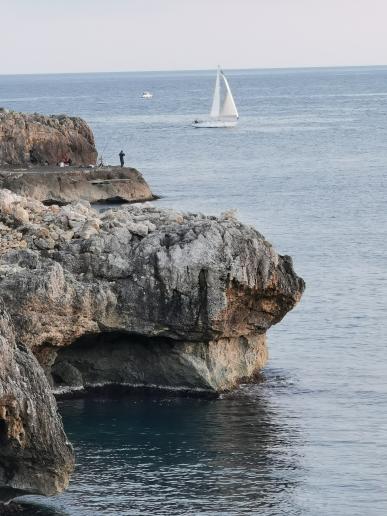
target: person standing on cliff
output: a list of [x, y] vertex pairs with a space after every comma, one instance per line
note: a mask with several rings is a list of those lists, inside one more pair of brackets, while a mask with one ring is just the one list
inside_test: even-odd
[[120, 161], [121, 167], [121, 169], [124, 165], [124, 160], [125, 154], [122, 149], [119, 154]]

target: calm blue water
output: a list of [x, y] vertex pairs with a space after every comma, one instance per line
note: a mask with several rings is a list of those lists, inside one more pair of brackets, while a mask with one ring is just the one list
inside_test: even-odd
[[[184, 210], [216, 213], [236, 207], [242, 220], [255, 225], [282, 253], [293, 255], [296, 271], [306, 279], [307, 289], [300, 305], [269, 333], [271, 359], [258, 385], [244, 386], [234, 394], [215, 401], [160, 398], [68, 401], [59, 403], [64, 423], [77, 452], [77, 468], [69, 491], [51, 500], [36, 498], [45, 514], [87, 515], [146, 515], [151, 514], [360, 516], [387, 515], [387, 398], [386, 375], [387, 252], [386, 217], [387, 180], [387, 68], [262, 71], [235, 71], [228, 74], [241, 116], [238, 128], [230, 130], [200, 130], [189, 127], [191, 120], [209, 109], [214, 73], [165, 73], [23, 76], [0, 76], [0, 105], [20, 111], [75, 114], [84, 117], [93, 128], [99, 148], [107, 162], [117, 163], [121, 147], [126, 153], [128, 163], [140, 169], [161, 199], [158, 204]], [[145, 88], [155, 93], [151, 102], [138, 98]]]

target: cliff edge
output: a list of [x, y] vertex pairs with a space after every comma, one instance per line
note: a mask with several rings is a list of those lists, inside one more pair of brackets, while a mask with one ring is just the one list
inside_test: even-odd
[[266, 361], [266, 330], [281, 320], [298, 302], [304, 289], [304, 282], [294, 272], [290, 258], [278, 255], [269, 242], [253, 228], [227, 216], [219, 218], [195, 214], [182, 214], [153, 207], [138, 207], [133, 205], [98, 213], [85, 202], [60, 207], [49, 206], [0, 189], [0, 291], [16, 328], [18, 340], [34, 352], [54, 389], [80, 389], [99, 384], [111, 383], [221, 392], [253, 377]]

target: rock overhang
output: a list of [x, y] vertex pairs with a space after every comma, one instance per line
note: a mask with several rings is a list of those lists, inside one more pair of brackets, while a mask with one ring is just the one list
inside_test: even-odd
[[[111, 332], [141, 335], [148, 339], [166, 338], [180, 344], [182, 351], [189, 343], [207, 346], [206, 351], [199, 347], [193, 351], [191, 366], [200, 368], [205, 376], [216, 370], [214, 358], [222, 347], [240, 358], [246, 347], [239, 342], [242, 337], [255, 348], [257, 364], [230, 376], [229, 385], [218, 378], [206, 383], [216, 389], [226, 389], [238, 383], [238, 376], [246, 378], [263, 365], [263, 339], [258, 347], [254, 339], [280, 320], [300, 300], [304, 287], [303, 280], [294, 273], [291, 259], [277, 254], [269, 242], [255, 230], [230, 217], [207, 217], [201, 214], [183, 214], [153, 206], [130, 206], [98, 213], [86, 202], [76, 203], [63, 207], [44, 205], [2, 190], [0, 194], [1, 222], [0, 231], [9, 235], [0, 252], [0, 287], [18, 327], [19, 338], [35, 352], [45, 366], [41, 349], [67, 347], [84, 335]], [[196, 359], [199, 354], [209, 355], [201, 362]], [[229, 362], [226, 368], [233, 369]]]

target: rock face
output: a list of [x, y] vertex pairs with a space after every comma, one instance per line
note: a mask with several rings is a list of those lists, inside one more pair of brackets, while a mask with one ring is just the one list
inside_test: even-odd
[[220, 218], [178, 213], [153, 207], [128, 206], [99, 214], [84, 202], [61, 207], [49, 206], [16, 195], [6, 190], [0, 190], [0, 290], [16, 328], [18, 341], [33, 350], [55, 389], [77, 388], [104, 383], [119, 383], [220, 392], [232, 388], [243, 380], [251, 379], [264, 364], [267, 356], [265, 331], [279, 321], [301, 298], [305, 283], [293, 271], [291, 258], [278, 255], [261, 234], [226, 215]]
[[73, 164], [84, 165], [95, 164], [97, 157], [97, 153], [92, 132], [86, 123], [80, 118], [63, 115], [56, 115], [46, 116], [38, 114], [26, 114], [0, 109], [0, 165], [17, 166], [24, 166], [29, 164], [44, 165], [47, 161], [48, 165], [55, 165], [65, 158], [71, 159]]
[[39, 200], [47, 204], [57, 204], [61, 205], [83, 199], [92, 203], [121, 201], [132, 202], [139, 202], [151, 200], [156, 198], [152, 193], [148, 185], [141, 174], [134, 168], [107, 167], [90, 169], [82, 169], [71, 167], [62, 168], [40, 167], [25, 171], [5, 170], [0, 170], [0, 188], [7, 189], [24, 196]]
[[16, 496], [23, 494], [35, 494], [52, 495], [63, 490], [67, 485], [74, 462], [72, 448], [67, 442], [56, 408], [56, 402], [50, 391], [46, 377], [34, 356], [24, 345], [15, 341], [14, 328], [0, 298], [0, 473], [0, 502], [5, 502]]

